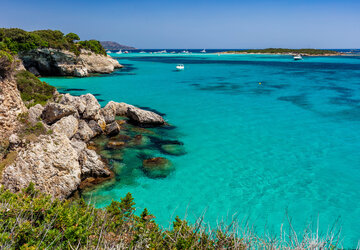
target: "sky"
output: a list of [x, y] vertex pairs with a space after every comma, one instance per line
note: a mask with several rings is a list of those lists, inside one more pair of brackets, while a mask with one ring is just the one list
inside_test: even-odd
[[46, 0], [0, 0], [0, 27], [15, 27], [27, 30], [46, 29], [58, 29], [65, 33], [73, 32], [78, 34], [82, 40], [89, 39], [95, 39], [103, 41], [114, 41], [139, 48], [181, 48], [185, 49], [198, 48], [221, 48], [225, 49], [238, 48], [267, 48], [272, 47], [295, 48], [360, 48], [360, 0], [221, 0], [150, 0], [103, 0], [99, 1], [89, 0], [64, 0], [60, 1]]

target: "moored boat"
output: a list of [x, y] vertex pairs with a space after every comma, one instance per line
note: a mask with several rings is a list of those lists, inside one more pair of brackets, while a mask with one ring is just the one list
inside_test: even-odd
[[177, 70], [184, 70], [184, 65], [182, 64], [178, 64], [176, 67]]
[[303, 59], [301, 55], [299, 54], [297, 55], [296, 55], [292, 58], [295, 60], [302, 60]]

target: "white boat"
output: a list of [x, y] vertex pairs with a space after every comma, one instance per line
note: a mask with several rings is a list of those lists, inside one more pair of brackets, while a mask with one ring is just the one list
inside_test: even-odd
[[184, 65], [182, 64], [178, 64], [176, 67], [177, 70], [184, 70]]
[[182, 53], [184, 53], [188, 54], [190, 52], [186, 50], [182, 51]]
[[108, 54], [113, 53], [109, 50], [107, 50], [106, 53]]
[[117, 52], [115, 53], [117, 54], [122, 54], [123, 53], [121, 49]]
[[128, 54], [129, 52], [128, 51], [124, 51], [123, 53]]
[[206, 50], [204, 49], [199, 52], [203, 53], [206, 53]]
[[295, 60], [302, 60], [303, 59], [301, 55], [299, 54], [297, 55], [296, 55], [292, 58]]

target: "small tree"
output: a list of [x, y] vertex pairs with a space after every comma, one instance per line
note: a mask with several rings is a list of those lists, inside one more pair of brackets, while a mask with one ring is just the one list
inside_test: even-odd
[[67, 41], [72, 42], [72, 43], [76, 40], [80, 40], [80, 38], [77, 34], [73, 33], [68, 33], [65, 37]]

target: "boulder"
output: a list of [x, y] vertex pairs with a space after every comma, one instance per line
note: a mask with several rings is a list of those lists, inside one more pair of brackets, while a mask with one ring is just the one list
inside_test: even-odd
[[127, 116], [127, 112], [128, 108], [136, 108], [135, 106], [127, 104], [123, 102], [121, 103], [115, 103], [116, 107], [116, 115], [119, 116]]
[[28, 110], [29, 116], [28, 115], [29, 122], [33, 125], [35, 125], [40, 119], [41, 121], [41, 115], [44, 109], [43, 105], [37, 104], [36, 105], [32, 107]]
[[152, 158], [143, 160], [143, 169], [146, 175], [147, 174], [149, 177], [154, 178], [163, 178], [169, 175], [173, 170], [172, 164], [171, 163], [168, 159], [161, 157], [154, 157], [156, 158]]
[[69, 139], [73, 137], [78, 130], [79, 125], [79, 121], [74, 116], [70, 115], [62, 118], [51, 126], [51, 130], [52, 129], [54, 133], [62, 133], [66, 135]]
[[82, 120], [79, 121], [78, 131], [74, 136], [75, 139], [81, 140], [86, 142], [88, 141], [95, 136], [94, 132], [93, 131], [89, 126], [86, 121]]
[[106, 168], [105, 164], [101, 161], [99, 157], [95, 151], [88, 149], [84, 149], [80, 154], [79, 158], [79, 162], [81, 167], [82, 177], [82, 179], [86, 179], [88, 177], [107, 177], [111, 175], [110, 171]]
[[137, 124], [150, 126], [154, 126], [166, 124], [163, 118], [159, 115], [153, 112], [144, 110], [134, 107], [128, 107], [127, 114], [128, 118], [132, 121]]
[[87, 95], [82, 95], [80, 96], [80, 100], [85, 103], [85, 109], [83, 113], [82, 114], [82, 118], [86, 119], [90, 119], [97, 120], [101, 118], [99, 114], [100, 109], [101, 107], [96, 98], [91, 94], [85, 94]]
[[64, 134], [54, 134], [50, 135], [41, 135], [36, 142], [29, 143], [26, 147], [19, 150], [15, 161], [4, 169], [2, 183], [6, 189], [16, 192], [28, 186], [31, 182], [35, 184], [35, 188], [58, 198], [62, 199], [66, 198], [74, 192], [79, 186], [81, 179], [81, 171], [76, 150], [71, 146], [70, 141]]
[[113, 136], [117, 135], [120, 131], [120, 127], [116, 121], [115, 121], [111, 123], [106, 126], [105, 133], [109, 136]]
[[117, 103], [111, 101], [103, 108], [101, 108], [100, 112], [104, 118], [105, 122], [108, 124], [113, 122], [114, 120], [115, 122], [115, 118], [117, 111]]
[[60, 104], [58, 103], [48, 103], [45, 107], [43, 111], [41, 116], [44, 121], [48, 124], [51, 124], [57, 121], [66, 116], [72, 115], [76, 113], [77, 111], [73, 106]]
[[87, 68], [83, 67], [79, 68], [75, 68], [74, 73], [75, 76], [80, 77], [84, 77], [88, 76], [88, 72]]
[[94, 134], [94, 136], [101, 134], [103, 131], [103, 130], [100, 125], [99, 125], [97, 121], [93, 120], [90, 120], [88, 123], [89, 127], [90, 127]]
[[80, 140], [73, 138], [72, 138], [70, 142], [72, 147], [75, 149], [79, 156], [80, 154], [83, 150], [87, 148], [87, 147], [86, 143]]
[[84, 100], [77, 96], [73, 96], [67, 93], [63, 95], [61, 100], [60, 101], [61, 104], [70, 105], [76, 108], [79, 114], [82, 115], [86, 108], [86, 104]]

